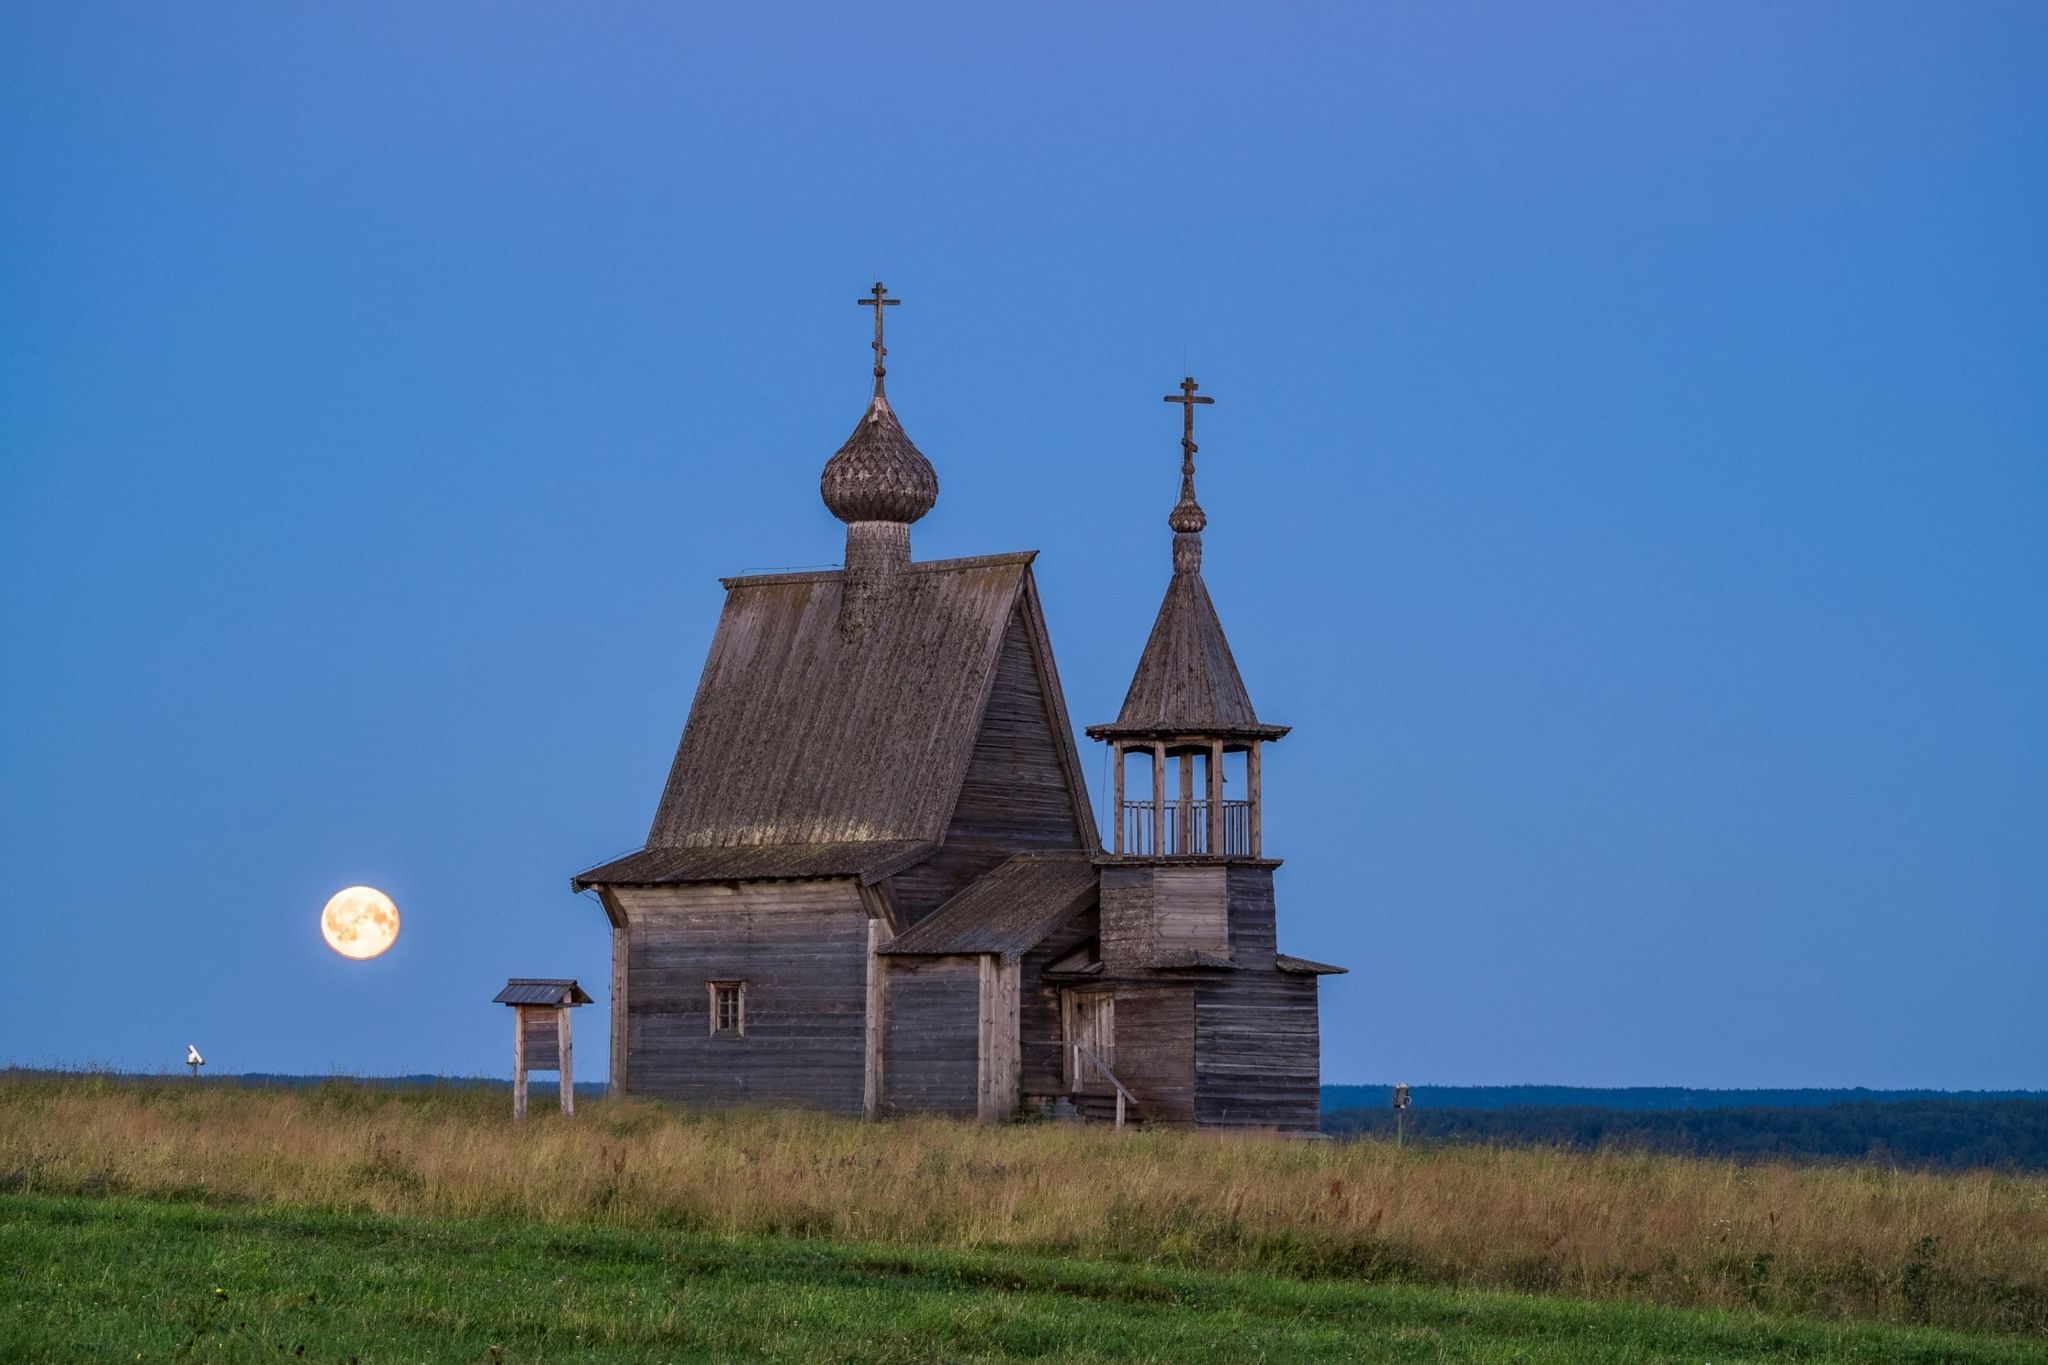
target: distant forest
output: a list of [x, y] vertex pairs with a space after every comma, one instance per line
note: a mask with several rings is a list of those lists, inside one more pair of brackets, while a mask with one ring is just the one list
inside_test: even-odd
[[[1736, 1108], [1779, 1108], [1825, 1106], [1853, 1102], [1894, 1102], [1912, 1100], [2048, 1100], [2048, 1091], [1873, 1090], [1862, 1088], [1740, 1089], [1692, 1089], [1677, 1087], [1600, 1088], [1526, 1084], [1503, 1086], [1412, 1086], [1411, 1095], [1414, 1109], [1497, 1109], [1515, 1107], [1586, 1107], [1625, 1111]], [[1327, 1085], [1322, 1088], [1323, 1110], [1391, 1108], [1392, 1085]]]
[[[1490, 1107], [1427, 1107], [1419, 1089], [1405, 1120], [1409, 1142], [1538, 1145], [1637, 1150], [1737, 1159], [1864, 1160], [1937, 1169], [2048, 1170], [2048, 1097], [1996, 1098], [1966, 1097], [1841, 1099], [1770, 1104], [1697, 1104], [1692, 1107], [1514, 1103]], [[1324, 1130], [1336, 1136], [1394, 1136], [1396, 1121], [1389, 1101], [1374, 1107], [1325, 1108]], [[1640, 1096], [1641, 1092], [1589, 1092]]]

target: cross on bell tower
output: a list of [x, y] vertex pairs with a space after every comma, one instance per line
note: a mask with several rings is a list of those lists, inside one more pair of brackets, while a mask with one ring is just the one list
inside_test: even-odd
[[[1181, 490], [1167, 521], [1173, 533], [1173, 576], [1116, 723], [1090, 727], [1087, 734], [1112, 746], [1116, 759], [1110, 851], [1117, 857], [1221, 860], [1262, 858], [1259, 747], [1287, 733], [1286, 727], [1263, 724], [1255, 713], [1201, 575], [1203, 532], [1207, 519], [1194, 490], [1194, 408], [1214, 402], [1190, 375], [1163, 401], [1183, 406]], [[1149, 758], [1149, 800], [1126, 800], [1126, 765], [1135, 755]], [[1234, 790], [1226, 794], [1226, 763], [1242, 770]], [[1177, 769], [1177, 782], [1169, 782], [1169, 769]]]

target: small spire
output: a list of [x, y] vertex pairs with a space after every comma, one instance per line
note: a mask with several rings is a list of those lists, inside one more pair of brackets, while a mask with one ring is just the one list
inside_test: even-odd
[[1174, 533], [1174, 564], [1177, 572], [1199, 572], [1201, 556], [1200, 533], [1206, 525], [1206, 516], [1196, 497], [1194, 485], [1195, 457], [1198, 447], [1194, 440], [1194, 407], [1199, 404], [1213, 404], [1213, 397], [1197, 396], [1199, 385], [1189, 376], [1182, 381], [1179, 395], [1166, 395], [1163, 401], [1183, 405], [1182, 476], [1180, 496], [1167, 521]]
[[877, 398], [883, 395], [886, 370], [884, 361], [887, 353], [884, 343], [884, 307], [900, 305], [900, 299], [886, 297], [887, 291], [883, 282], [876, 281], [869, 296], [856, 301], [858, 306], [873, 307], [875, 314], [875, 336], [871, 346], [875, 353], [874, 375], [874, 393]]

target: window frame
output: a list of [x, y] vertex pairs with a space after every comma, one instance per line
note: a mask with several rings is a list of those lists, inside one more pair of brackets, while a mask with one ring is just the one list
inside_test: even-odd
[[[724, 1034], [746, 1037], [746, 1004], [747, 984], [745, 980], [724, 979], [706, 981], [709, 1018], [708, 1034], [715, 1037]], [[721, 1016], [721, 992], [732, 991], [734, 1022], [725, 1025]]]

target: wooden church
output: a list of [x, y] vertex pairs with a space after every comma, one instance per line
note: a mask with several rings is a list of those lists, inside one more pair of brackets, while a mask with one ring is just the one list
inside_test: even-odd
[[883, 286], [875, 285], [874, 396], [851, 436], [822, 469], [822, 499], [847, 530], [844, 569], [728, 578], [723, 611], [645, 847], [573, 878], [600, 898], [611, 924], [611, 1089], [702, 1105], [796, 1105], [849, 1114], [943, 1113], [995, 1120], [1032, 1112], [1159, 1124], [1314, 1130], [1319, 1118], [1318, 976], [1342, 970], [1277, 951], [1272, 859], [1263, 850], [1260, 747], [1288, 733], [1256, 716], [1201, 575], [1203, 512], [1194, 494], [1194, 381], [1184, 381], [1181, 493], [1170, 514], [1173, 575], [1117, 720], [1087, 730], [1117, 754], [1108, 848], [1098, 835], [1027, 551], [921, 563], [911, 557], [910, 527], [935, 505], [937, 477], [884, 396]]

